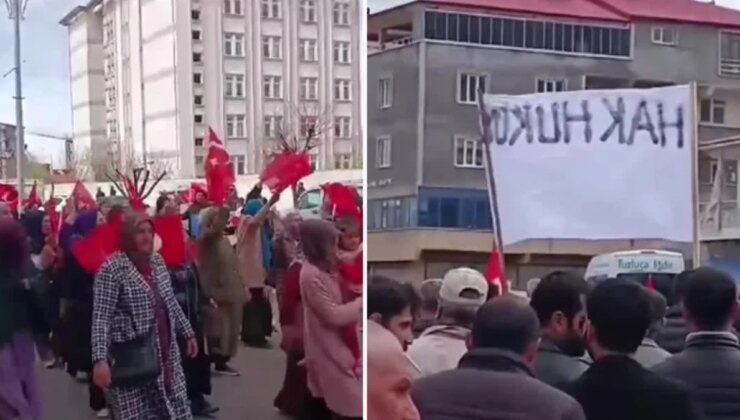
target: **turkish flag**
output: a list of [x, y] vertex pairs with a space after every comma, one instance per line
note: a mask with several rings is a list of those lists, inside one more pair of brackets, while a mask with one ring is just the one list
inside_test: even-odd
[[120, 217], [119, 219], [100, 225], [89, 235], [73, 243], [72, 248], [72, 253], [77, 261], [84, 270], [91, 274], [95, 274], [108, 258], [120, 249], [120, 229], [122, 221]]
[[221, 205], [225, 203], [227, 198], [229, 189], [234, 185], [236, 181], [233, 168], [231, 164], [229, 155], [225, 148], [223, 143], [213, 129], [209, 127], [208, 145], [207, 146], [208, 150], [204, 166], [209, 199], [216, 205]]
[[157, 251], [162, 257], [167, 265], [171, 267], [181, 265], [185, 263], [187, 259], [187, 248], [184, 230], [180, 216], [176, 214], [175, 215], [159, 216], [153, 219], [154, 231], [161, 241], [161, 248]]
[[54, 192], [55, 188], [53, 183], [51, 189], [51, 193], [49, 199], [46, 204], [45, 209], [50, 223], [51, 229], [51, 233], [54, 238], [58, 238], [58, 236], [61, 226], [61, 218], [59, 214], [56, 209], [56, 201], [54, 196]]
[[28, 207], [35, 206], [39, 207], [43, 204], [38, 194], [37, 187], [37, 183], [35, 180], [34, 183], [29, 194], [28, 198], [23, 200], [24, 207]]
[[79, 210], [85, 209], [86, 210], [91, 210], [97, 207], [97, 202], [81, 181], [77, 181], [72, 191], [71, 195], [74, 199], [75, 204]]
[[648, 275], [646, 283], [646, 288], [649, 290], [656, 291], [654, 279], [652, 275], [653, 274], [648, 274]]
[[263, 185], [268, 187], [274, 193], [278, 193], [293, 185], [297, 184], [304, 177], [310, 175], [313, 171], [310, 163], [310, 159], [307, 153], [297, 153], [287, 150], [278, 155], [265, 167], [260, 175], [260, 179]]
[[489, 284], [497, 284], [499, 289], [499, 294], [503, 295], [508, 293], [508, 284], [505, 275], [505, 270], [501, 256], [497, 246], [495, 246], [491, 253], [489, 259], [485, 274], [486, 279], [488, 280]]

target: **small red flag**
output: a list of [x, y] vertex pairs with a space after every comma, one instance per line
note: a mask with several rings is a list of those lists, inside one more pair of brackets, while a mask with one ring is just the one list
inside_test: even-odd
[[56, 201], [54, 195], [55, 190], [55, 186], [53, 183], [51, 186], [51, 193], [49, 198], [45, 206], [46, 213], [50, 223], [51, 229], [51, 233], [54, 238], [58, 238], [58, 236], [61, 226], [61, 219], [59, 214], [56, 209]]
[[10, 207], [12, 212], [16, 215], [19, 196], [18, 191], [14, 185], [8, 184], [0, 184], [0, 202], [6, 202]]
[[89, 210], [93, 209], [97, 207], [97, 203], [96, 201], [81, 181], [77, 181], [72, 191], [71, 195], [74, 199], [75, 205], [81, 210]]
[[304, 152], [299, 154], [287, 150], [278, 155], [265, 167], [260, 175], [260, 179], [263, 185], [267, 187], [274, 193], [278, 193], [293, 185], [297, 184], [301, 179], [309, 175], [313, 172], [308, 154]]
[[41, 207], [42, 202], [39, 196], [37, 187], [37, 183], [35, 180], [29, 194], [28, 198], [23, 200], [23, 205], [27, 208], [33, 206]]
[[184, 230], [180, 216], [176, 214], [175, 215], [159, 216], [153, 219], [154, 231], [161, 241], [161, 248], [157, 251], [162, 257], [167, 265], [171, 267], [181, 265], [186, 262], [187, 248]]
[[486, 279], [488, 280], [489, 284], [497, 284], [498, 286], [500, 295], [508, 294], [508, 285], [505, 276], [505, 270], [502, 259], [497, 246], [495, 246], [491, 253], [489, 259], [485, 274]]
[[132, 179], [128, 176], [124, 178], [124, 185], [127, 192], [131, 208], [137, 211], [146, 211], [146, 207], [143, 200], [138, 192], [134, 183]]
[[120, 249], [120, 227], [122, 222], [120, 218], [99, 226], [89, 235], [75, 242], [72, 246], [72, 253], [82, 268], [87, 272], [91, 274], [95, 274], [108, 258]]
[[654, 291], [655, 290], [655, 286], [654, 281], [652, 274], [648, 274], [646, 285], [646, 289]]
[[362, 210], [358, 202], [358, 194], [354, 188], [340, 183], [328, 183], [321, 186], [326, 198], [325, 199], [327, 213], [335, 217], [340, 217], [349, 216], [354, 218], [359, 228], [360, 234], [363, 229], [363, 223]]
[[[225, 203], [228, 196], [228, 192], [230, 188], [236, 181], [233, 168], [230, 161], [230, 156], [224, 147], [223, 143], [213, 129], [209, 127], [208, 150], [204, 166], [208, 195], [209, 199], [216, 205], [221, 205]], [[190, 198], [194, 199], [194, 196]]]

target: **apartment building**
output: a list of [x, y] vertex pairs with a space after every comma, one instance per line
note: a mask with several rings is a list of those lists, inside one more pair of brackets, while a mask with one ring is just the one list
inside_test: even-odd
[[[520, 94], [585, 89], [647, 87], [697, 82], [701, 120], [698, 129], [702, 152], [699, 168], [702, 208], [707, 204], [716, 175], [718, 159], [723, 159], [723, 210], [737, 218], [737, 165], [740, 130], [740, 12], [690, 0], [522, 0], [424, 0], [385, 10], [368, 17], [368, 221], [371, 270], [413, 280], [439, 276], [453, 266], [462, 264], [484, 268], [493, 238], [476, 103], [478, 89], [500, 94]], [[654, 241], [594, 241], [534, 239], [511, 245], [505, 251], [509, 277], [522, 282], [555, 268], [581, 267], [596, 253], [643, 247], [657, 247], [680, 250], [690, 256], [689, 245]], [[703, 227], [703, 236], [728, 240], [727, 230], [720, 232], [715, 225]]]
[[316, 169], [351, 169], [362, 165], [362, 144], [360, 60], [360, 22], [364, 11], [357, 0], [94, 0], [73, 10], [60, 22], [69, 28], [73, 119], [75, 146], [81, 153], [88, 149], [96, 161], [134, 158], [138, 161], [166, 163], [175, 177], [188, 178], [202, 175], [207, 127], [213, 127], [224, 139], [238, 175], [260, 172], [270, 152], [276, 149], [281, 136], [299, 135], [307, 127], [318, 127], [319, 147], [312, 151], [311, 157]]

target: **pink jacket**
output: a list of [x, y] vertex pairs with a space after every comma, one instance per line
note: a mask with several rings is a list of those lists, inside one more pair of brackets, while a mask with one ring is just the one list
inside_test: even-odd
[[329, 409], [339, 415], [349, 417], [362, 417], [362, 379], [355, 371], [355, 360], [350, 350], [343, 341], [341, 335], [341, 327], [354, 324], [358, 326], [362, 318], [362, 298], [344, 304], [338, 278], [326, 273], [306, 261], [301, 269], [300, 282], [305, 318], [305, 357], [309, 389], [314, 397], [324, 399]]

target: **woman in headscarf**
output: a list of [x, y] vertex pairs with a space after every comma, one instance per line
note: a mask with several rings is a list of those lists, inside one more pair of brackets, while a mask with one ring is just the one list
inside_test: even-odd
[[274, 401], [274, 405], [280, 412], [293, 418], [304, 418], [306, 405], [308, 401], [308, 392], [305, 367], [300, 364], [304, 357], [303, 334], [304, 323], [303, 308], [300, 295], [300, 275], [303, 259], [303, 254], [300, 248], [299, 229], [302, 219], [298, 213], [290, 213], [283, 218], [281, 228], [274, 241], [274, 259], [285, 262], [283, 270], [283, 264], [279, 263], [278, 295], [282, 341], [281, 346], [287, 357], [286, 368], [283, 385]]
[[272, 332], [272, 309], [265, 289], [268, 271], [272, 265], [271, 241], [265, 223], [271, 213], [271, 208], [279, 201], [280, 195], [275, 193], [266, 204], [261, 199], [252, 199], [248, 200], [242, 210], [243, 217], [237, 232], [237, 238], [236, 249], [241, 277], [249, 291], [251, 300], [244, 305], [241, 339], [245, 344], [256, 347], [265, 347]]
[[[124, 216], [120, 231], [121, 251], [110, 257], [95, 276], [92, 336], [93, 381], [107, 391], [113, 417], [117, 420], [176, 420], [192, 418], [181, 363], [181, 357], [177, 339], [182, 337], [187, 343], [187, 357], [194, 358], [198, 351], [192, 328], [174, 296], [167, 267], [161, 257], [154, 252], [154, 227], [152, 221], [143, 213], [129, 210]], [[141, 341], [153, 343], [151, 362], [159, 368], [153, 371], [139, 372], [137, 379], [129, 378], [125, 383], [122, 377], [116, 378], [116, 369], [125, 369], [126, 366], [108, 364], [114, 354], [135, 366], [142, 366], [148, 363], [140, 350], [147, 347], [133, 344]]]
[[308, 419], [342, 419], [362, 417], [362, 381], [353, 352], [343, 341], [343, 330], [347, 327], [359, 328], [362, 317], [362, 299], [358, 297], [346, 303], [344, 301], [344, 284], [337, 274], [339, 261], [337, 256], [338, 232], [332, 223], [324, 220], [307, 220], [300, 225], [300, 238], [305, 258], [300, 275], [301, 296], [303, 301], [305, 321], [305, 361], [308, 377], [308, 385], [312, 397], [308, 407]]
[[32, 305], [33, 297], [23, 280], [26, 276], [27, 262], [30, 258], [28, 244], [21, 225], [13, 219], [3, 217], [0, 221], [0, 419], [20, 419], [41, 420], [40, 406], [41, 406], [35, 374], [34, 357], [34, 343], [31, 328]]
[[229, 376], [238, 376], [239, 372], [228, 365], [228, 361], [236, 354], [242, 321], [242, 306], [249, 297], [239, 274], [238, 263], [233, 247], [224, 234], [229, 218], [228, 209], [209, 207], [200, 214], [202, 223], [198, 245], [200, 282], [206, 304], [204, 311], [209, 353], [214, 364], [216, 373]]

